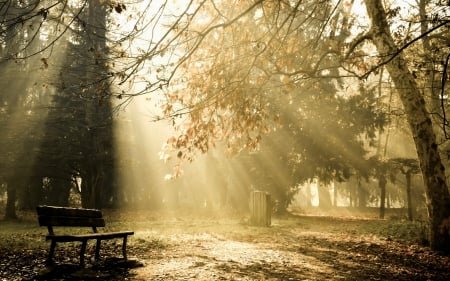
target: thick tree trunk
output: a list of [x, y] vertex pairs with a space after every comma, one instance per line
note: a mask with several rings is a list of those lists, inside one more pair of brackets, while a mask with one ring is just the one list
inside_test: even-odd
[[[406, 113], [413, 136], [426, 188], [426, 192], [428, 201], [428, 210], [430, 217], [430, 244], [433, 249], [450, 253], [450, 240], [448, 220], [450, 213], [450, 197], [445, 177], [445, 172], [438, 149], [437, 142], [430, 115], [427, 111], [425, 101], [412, 74], [408, 69], [402, 54], [398, 54], [385, 66], [395, 84]], [[372, 24], [371, 35], [373, 42], [377, 48], [381, 58], [388, 59], [399, 52], [390, 32], [385, 13], [381, 0], [366, 0], [365, 2], [370, 19]]]

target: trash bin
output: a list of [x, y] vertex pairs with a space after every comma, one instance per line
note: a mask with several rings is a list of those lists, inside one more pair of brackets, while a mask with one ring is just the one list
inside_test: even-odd
[[270, 196], [267, 192], [259, 191], [253, 191], [250, 197], [250, 224], [257, 226], [271, 226], [271, 200]]

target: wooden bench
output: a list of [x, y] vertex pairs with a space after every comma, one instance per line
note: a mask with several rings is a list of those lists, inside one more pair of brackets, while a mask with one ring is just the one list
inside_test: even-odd
[[[63, 207], [47, 206], [38, 206], [37, 210], [39, 225], [48, 227], [48, 235], [46, 235], [46, 240], [51, 240], [51, 244], [47, 261], [47, 264], [52, 264], [56, 245], [59, 242], [81, 242], [80, 259], [80, 266], [84, 268], [85, 262], [85, 253], [88, 240], [96, 240], [95, 255], [95, 260], [100, 259], [100, 249], [102, 240], [106, 240], [119, 238], [123, 238], [122, 247], [122, 253], [125, 260], [127, 259], [126, 249], [127, 237], [134, 234], [134, 231], [109, 232], [98, 232], [97, 227], [105, 227], [105, 222], [101, 210]], [[54, 229], [55, 226], [62, 227], [91, 227], [93, 232], [84, 234], [55, 234]]]

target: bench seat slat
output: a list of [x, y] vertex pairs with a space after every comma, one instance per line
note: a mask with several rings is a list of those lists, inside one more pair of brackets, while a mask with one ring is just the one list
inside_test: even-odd
[[135, 233], [132, 231], [125, 231], [121, 232], [117, 232], [97, 233], [88, 234], [74, 235], [48, 235], [46, 236], [46, 240], [53, 240], [57, 242], [61, 242], [80, 241], [80, 242], [91, 239], [98, 239], [103, 240], [117, 238], [122, 238], [129, 235], [133, 235]]
[[77, 226], [81, 227], [86, 226], [105, 227], [105, 220], [102, 218], [83, 217], [67, 216], [48, 216], [42, 215], [38, 218], [40, 226]]

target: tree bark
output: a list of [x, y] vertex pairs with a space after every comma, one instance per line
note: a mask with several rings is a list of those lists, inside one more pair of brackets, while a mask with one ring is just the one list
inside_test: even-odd
[[383, 175], [382, 174], [379, 178], [379, 182], [380, 194], [380, 210], [379, 217], [380, 219], [384, 219], [385, 215], [386, 201], [386, 189], [387, 181], [385, 176]]
[[412, 213], [413, 207], [412, 203], [411, 186], [411, 171], [407, 171], [405, 175], [406, 177], [406, 189], [407, 199], [408, 217], [409, 221], [412, 221], [413, 219], [413, 211]]
[[398, 53], [398, 49], [390, 32], [386, 17], [386, 13], [382, 5], [382, 0], [365, 0], [367, 11], [372, 24], [370, 36], [373, 42], [377, 48], [381, 58], [390, 59], [392, 55], [397, 54], [385, 65], [394, 83], [402, 101], [413, 136], [426, 188], [426, 194], [427, 194], [430, 229], [430, 245], [433, 250], [439, 250], [450, 254], [450, 239], [448, 218], [450, 214], [450, 197], [445, 177], [445, 169], [442, 163], [438, 149], [437, 138], [432, 125], [430, 114], [427, 112], [425, 100], [412, 74], [408, 69], [403, 54]]

